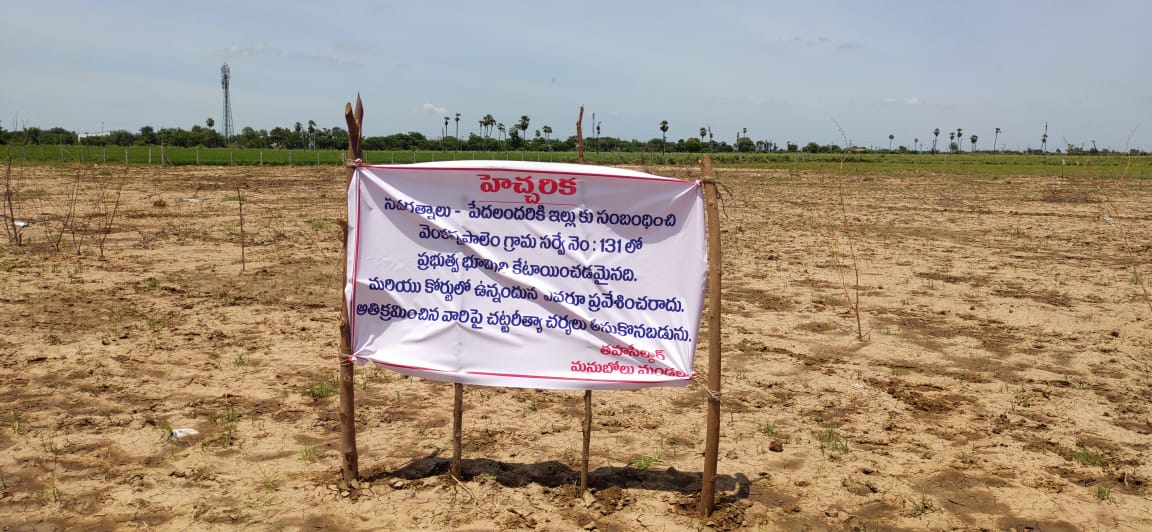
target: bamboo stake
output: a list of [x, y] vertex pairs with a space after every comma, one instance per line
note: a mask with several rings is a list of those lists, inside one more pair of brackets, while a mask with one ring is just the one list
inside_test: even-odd
[[703, 517], [711, 516], [714, 507], [720, 424], [721, 360], [721, 254], [718, 203], [718, 195], [711, 161], [709, 154], [704, 154], [701, 160], [701, 166], [705, 200], [705, 208], [708, 244], [708, 277], [709, 332], [708, 350], [709, 354], [707, 420], [705, 455], [700, 501], [698, 510]]
[[[340, 358], [340, 411], [342, 466], [342, 483], [349, 485], [358, 480], [358, 452], [356, 444], [356, 434], [354, 408], [354, 375], [351, 344], [351, 328], [347, 308], [347, 296], [342, 287], [342, 301], [339, 324], [340, 334], [339, 346]], [[346, 192], [356, 169], [355, 160], [360, 159], [363, 111], [362, 103], [358, 93], [354, 112], [350, 102], [345, 105], [345, 116], [349, 133], [348, 158], [350, 162], [347, 173]], [[347, 279], [347, 257], [348, 221], [346, 213], [342, 220], [343, 230], [344, 256], [343, 267], [344, 275], [342, 279]]]
[[451, 475], [457, 479], [461, 478], [462, 433], [463, 383], [454, 383], [454, 400], [453, 423], [453, 455], [450, 468]]

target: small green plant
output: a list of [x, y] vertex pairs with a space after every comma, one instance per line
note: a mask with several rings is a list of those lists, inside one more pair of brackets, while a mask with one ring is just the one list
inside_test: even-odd
[[776, 435], [777, 431], [775, 424], [770, 421], [765, 421], [758, 426], [758, 431], [766, 436], [771, 437]]
[[813, 298], [812, 302], [819, 305], [828, 306], [838, 306], [842, 304], [842, 300], [835, 295], [823, 294]]
[[643, 455], [632, 461], [630, 465], [638, 469], [644, 470], [649, 468], [656, 463], [660, 461], [660, 453], [659, 452], [649, 455]]
[[316, 446], [306, 446], [302, 448], [298, 455], [301, 460], [308, 462], [316, 462], [319, 458]]
[[271, 493], [278, 491], [278, 487], [276, 483], [276, 479], [268, 474], [262, 467], [260, 471], [262, 479], [261, 482], [261, 486], [265, 492]]
[[912, 517], [920, 517], [935, 510], [935, 507], [931, 500], [924, 496], [923, 496], [917, 501], [911, 501], [911, 505], [912, 505], [910, 513]]
[[239, 353], [231, 360], [231, 364], [235, 367], [242, 367], [250, 365], [250, 359], [243, 353]]
[[19, 435], [23, 428], [23, 416], [19, 411], [13, 410], [10, 415], [10, 426], [11, 432], [15, 435]]
[[1072, 461], [1089, 466], [1096, 466], [1103, 467], [1106, 462], [1106, 456], [1098, 450], [1088, 448], [1080, 444], [1071, 454]]
[[849, 449], [845, 436], [841, 434], [833, 427], [830, 427], [817, 433], [816, 436], [819, 442], [822, 455], [826, 455], [826, 453], [847, 453]]
[[145, 286], [150, 289], [157, 289], [160, 285], [159, 280], [154, 277], [148, 277], [145, 281]]
[[157, 428], [161, 431], [161, 440], [166, 441], [174, 439], [173, 428], [170, 421], [166, 420], [162, 420], [156, 424]]
[[214, 424], [221, 427], [221, 432], [214, 440], [222, 446], [229, 446], [236, 442], [238, 438], [238, 423], [240, 416], [233, 405], [228, 405], [224, 413], [217, 416], [212, 420]]
[[45, 500], [54, 503], [59, 503], [62, 498], [62, 492], [58, 486], [54, 476], [49, 479], [49, 480], [45, 487]]
[[310, 386], [308, 392], [311, 397], [318, 399], [329, 397], [335, 395], [339, 390], [340, 379], [338, 375], [334, 375], [332, 378], [323, 380]]
[[1101, 485], [1096, 487], [1094, 494], [1097, 500], [1104, 502], [1112, 502], [1111, 494], [1111, 490], [1109, 487]]

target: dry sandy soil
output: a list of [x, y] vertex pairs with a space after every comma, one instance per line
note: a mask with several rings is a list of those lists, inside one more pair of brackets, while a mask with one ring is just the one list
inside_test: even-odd
[[[471, 387], [465, 393], [463, 479], [449, 478], [451, 386], [366, 367], [356, 369], [357, 420], [362, 483], [354, 490], [339, 490], [338, 407], [332, 384], [336, 372], [344, 170], [340, 168], [107, 168], [13, 168], [25, 244], [2, 248], [0, 273], [0, 530], [103, 529], [252, 529], [831, 530], [1152, 530], [1152, 307], [1134, 279], [1134, 264], [1152, 278], [1152, 183], [1029, 177], [942, 176], [919, 173], [863, 177], [780, 171], [720, 169], [724, 184], [723, 403], [718, 509], [710, 520], [693, 516], [703, 461], [705, 392], [699, 387], [594, 393], [591, 493], [578, 495], [582, 393]], [[237, 187], [244, 193], [245, 258], [242, 264]], [[695, 178], [694, 170], [655, 168], [652, 172]], [[114, 217], [110, 213], [119, 179], [126, 179]], [[194, 428], [199, 437], [173, 438], [178, 428]], [[72, 224], [66, 224], [72, 191], [77, 194]], [[702, 346], [696, 368], [704, 374], [708, 357]], [[858, 295], [862, 332], [851, 308]]]

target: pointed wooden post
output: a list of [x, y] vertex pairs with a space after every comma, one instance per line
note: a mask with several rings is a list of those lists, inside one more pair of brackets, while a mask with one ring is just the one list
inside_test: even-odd
[[454, 383], [453, 436], [453, 454], [450, 466], [450, 473], [455, 479], [460, 480], [461, 476], [462, 440], [462, 416], [463, 394], [463, 383]]
[[580, 477], [580, 492], [582, 496], [587, 489], [588, 485], [589, 460], [590, 442], [592, 426], [592, 390], [585, 390], [584, 399], [585, 415], [583, 425], [583, 439], [582, 462]]
[[[343, 483], [349, 485], [358, 480], [358, 452], [356, 444], [356, 433], [354, 409], [354, 370], [352, 358], [352, 347], [351, 329], [347, 306], [347, 295], [341, 282], [342, 300], [339, 325], [340, 335], [339, 343], [340, 361], [339, 365], [340, 387], [340, 405], [342, 476]], [[362, 152], [361, 145], [363, 106], [359, 95], [357, 95], [355, 111], [350, 103], [346, 103], [345, 114], [349, 135], [347, 176], [345, 192], [350, 184]], [[343, 279], [347, 279], [347, 257], [348, 221], [346, 213], [342, 220], [344, 249]]]
[[708, 343], [709, 363], [707, 387], [707, 419], [705, 453], [699, 512], [704, 517], [711, 516], [714, 507], [720, 424], [721, 360], [721, 256], [718, 204], [718, 193], [709, 154], [704, 154], [701, 161], [708, 244], [708, 275], [709, 339]]

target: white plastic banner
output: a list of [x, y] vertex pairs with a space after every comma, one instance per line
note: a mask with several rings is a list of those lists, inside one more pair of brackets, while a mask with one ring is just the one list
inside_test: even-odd
[[582, 165], [499, 161], [459, 161], [413, 165], [367, 166], [356, 169], [348, 192], [349, 230], [346, 292], [352, 329], [353, 359], [378, 363], [405, 374], [443, 381], [499, 386], [566, 389], [627, 389], [651, 386], [682, 386], [691, 379], [706, 278], [706, 245], [701, 184], [615, 168]]

